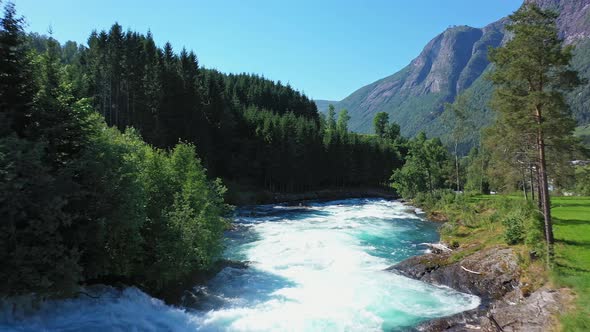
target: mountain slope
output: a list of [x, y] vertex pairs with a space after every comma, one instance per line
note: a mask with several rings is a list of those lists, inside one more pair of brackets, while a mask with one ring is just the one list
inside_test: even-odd
[[487, 48], [499, 46], [504, 37], [501, 24], [493, 24], [483, 29], [479, 29], [463, 26], [451, 28], [436, 37], [427, 45], [419, 56], [400, 72], [360, 89], [339, 103], [338, 108], [347, 108], [352, 116], [351, 128], [363, 132], [369, 132], [374, 114], [382, 111], [389, 112], [391, 119], [402, 125], [402, 134], [412, 135], [436, 120], [442, 111], [444, 103], [453, 101], [456, 94], [471, 86], [487, 67]]
[[[350, 129], [361, 132], [371, 132], [371, 126], [374, 115], [379, 112], [387, 112], [392, 120], [399, 123], [404, 135], [411, 136], [420, 131], [425, 131], [431, 135], [443, 135], [445, 130], [439, 117], [443, 110], [445, 102], [452, 102], [458, 94], [468, 90], [476, 100], [472, 101], [482, 126], [488, 123], [492, 117], [487, 108], [487, 102], [491, 93], [491, 84], [485, 81], [483, 75], [489, 68], [487, 53], [489, 47], [499, 47], [507, 38], [504, 28], [508, 20], [504, 18], [481, 29], [464, 26], [449, 28], [429, 42], [417, 58], [401, 71], [361, 88], [335, 105], [338, 109], [347, 108], [351, 116]], [[529, 3], [536, 3], [542, 7], [561, 11], [558, 23], [561, 35], [567, 43], [575, 43], [584, 46], [577, 51], [574, 66], [586, 76], [590, 78], [590, 52], [586, 42], [590, 37], [590, 0], [525, 0]], [[577, 90], [571, 97], [573, 111], [580, 122], [590, 121], [587, 102], [590, 98], [588, 85]]]
[[339, 102], [338, 101], [322, 100], [314, 100], [315, 103], [317, 107], [319, 113], [323, 113], [323, 114], [327, 113], [329, 105], [331, 104], [335, 105]]

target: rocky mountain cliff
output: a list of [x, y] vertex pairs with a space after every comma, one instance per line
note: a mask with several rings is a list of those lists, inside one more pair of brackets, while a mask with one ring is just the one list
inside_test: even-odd
[[[507, 38], [504, 28], [509, 19], [504, 18], [483, 28], [460, 26], [449, 28], [429, 42], [417, 58], [399, 72], [361, 88], [335, 105], [338, 109], [347, 108], [351, 117], [350, 128], [359, 132], [371, 132], [373, 116], [379, 112], [387, 112], [392, 120], [400, 124], [404, 135], [411, 136], [423, 130], [432, 135], [442, 135], [446, 131], [439, 118], [446, 102], [452, 102], [458, 94], [468, 90], [473, 97], [471, 106], [476, 109], [482, 126], [488, 123], [492, 116], [487, 108], [487, 102], [491, 94], [492, 85], [483, 78], [484, 74], [489, 67], [487, 52], [489, 47], [499, 47]], [[567, 43], [579, 44], [583, 46], [574, 61], [577, 69], [590, 78], [590, 59], [589, 55], [590, 45], [590, 0], [525, 0], [526, 3], [535, 3], [544, 8], [557, 9], [560, 13], [558, 24], [561, 35]], [[571, 99], [577, 101], [574, 110], [580, 122], [590, 121], [588, 106], [590, 95], [588, 85], [572, 94]]]

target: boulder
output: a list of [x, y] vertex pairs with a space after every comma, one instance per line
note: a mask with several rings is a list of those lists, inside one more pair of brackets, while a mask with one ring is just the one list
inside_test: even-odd
[[519, 285], [519, 270], [515, 253], [511, 248], [495, 247], [475, 252], [456, 262], [452, 258], [449, 252], [427, 254], [410, 258], [387, 269], [411, 278], [438, 285], [448, 286], [459, 291], [480, 296], [484, 303], [501, 298]]

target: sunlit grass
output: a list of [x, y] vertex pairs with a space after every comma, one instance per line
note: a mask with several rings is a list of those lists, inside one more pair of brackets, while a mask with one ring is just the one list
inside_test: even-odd
[[590, 197], [555, 197], [552, 202], [552, 211], [554, 219], [554, 228], [556, 243], [556, 262], [553, 274], [554, 282], [559, 286], [571, 287], [577, 294], [576, 309], [561, 316], [561, 323], [564, 331], [590, 331]]
[[[560, 326], [563, 331], [590, 331], [590, 197], [552, 197], [552, 211], [556, 244], [555, 249], [555, 263], [553, 269], [550, 273], [550, 279], [554, 286], [571, 288], [576, 294], [575, 308], [561, 315], [560, 320]], [[441, 207], [440, 212], [449, 216], [456, 226], [445, 234], [443, 227], [443, 240], [449, 243], [457, 243], [468, 250], [461, 252], [461, 256], [488, 247], [503, 244], [503, 227], [501, 223], [496, 221], [494, 213], [506, 213], [500, 210], [506, 208], [512, 202], [523, 200], [523, 196], [515, 195], [475, 195], [466, 199], [467, 204], [459, 211], [456, 206]], [[538, 274], [543, 265], [538, 262], [527, 267], [535, 271], [536, 279], [541, 279]], [[513, 249], [522, 252], [528, 251], [522, 246], [517, 246]], [[472, 218], [477, 218], [477, 223], [470, 222]]]

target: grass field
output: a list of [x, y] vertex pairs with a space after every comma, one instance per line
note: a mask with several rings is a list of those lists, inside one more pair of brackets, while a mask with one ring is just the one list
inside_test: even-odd
[[554, 221], [554, 229], [556, 241], [556, 265], [553, 272], [553, 281], [559, 286], [571, 287], [577, 294], [576, 310], [562, 315], [560, 320], [564, 331], [590, 331], [590, 197], [554, 197], [552, 201], [552, 210]]
[[[523, 265], [525, 282], [535, 284], [537, 288], [549, 280], [555, 287], [567, 287], [572, 289], [577, 295], [574, 308], [559, 317], [561, 331], [590, 331], [590, 197], [552, 197], [552, 211], [556, 244], [555, 249], [555, 263], [553, 269], [547, 274], [543, 260]], [[447, 204], [439, 202], [429, 210], [448, 216], [449, 220], [458, 221], [450, 232], [442, 233], [443, 239], [449, 243], [456, 242], [469, 250], [462, 252], [465, 254], [498, 244], [505, 244], [504, 236], [505, 228], [498, 220], [514, 212], [524, 198], [519, 195], [477, 195], [468, 197], [463, 203], [455, 204]], [[514, 247], [517, 251], [526, 252], [531, 249], [521, 244]]]

